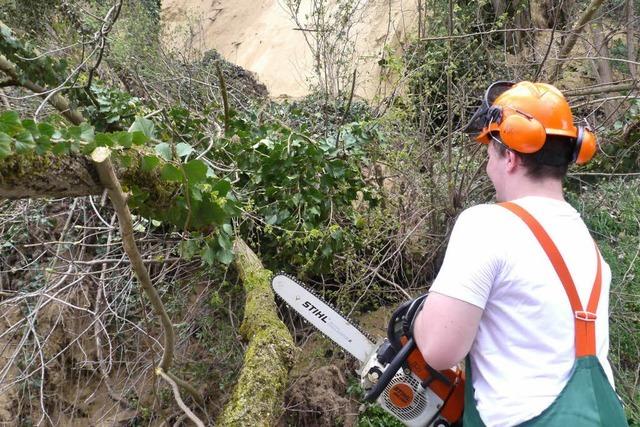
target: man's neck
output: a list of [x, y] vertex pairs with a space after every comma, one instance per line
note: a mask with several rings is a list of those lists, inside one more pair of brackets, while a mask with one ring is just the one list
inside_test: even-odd
[[565, 200], [562, 186], [562, 180], [555, 179], [533, 180], [525, 176], [522, 176], [517, 179], [508, 183], [502, 198], [506, 201], [513, 200], [529, 196], [543, 197], [556, 200], [563, 201]]

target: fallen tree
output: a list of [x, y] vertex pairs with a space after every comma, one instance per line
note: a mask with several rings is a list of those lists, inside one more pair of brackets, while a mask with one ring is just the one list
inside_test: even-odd
[[[154, 139], [151, 122], [143, 118], [126, 131], [96, 135], [79, 111], [71, 109], [71, 103], [55, 89], [40, 84], [55, 84], [55, 76], [43, 61], [29, 62], [27, 72], [19, 67], [30, 54], [11, 34], [10, 30], [0, 22], [0, 68], [9, 78], [10, 85], [20, 86], [40, 95], [74, 126], [58, 129], [30, 120], [21, 121], [17, 113], [7, 112], [0, 119], [0, 198], [9, 199], [75, 197], [97, 195], [107, 191], [117, 214], [123, 245], [139, 283], [161, 324], [164, 338], [163, 354], [155, 373], [171, 385], [176, 401], [187, 416], [199, 426], [204, 423], [183, 403], [177, 385], [191, 396], [203, 411], [206, 403], [194, 386], [171, 373], [174, 355], [175, 333], [173, 324], [151, 279], [136, 246], [128, 203], [133, 195], [145, 195], [134, 203], [139, 212], [166, 219], [161, 213], [174, 212], [173, 222], [185, 231], [215, 233], [224, 228], [226, 235], [232, 234], [223, 225], [228, 225], [228, 215], [224, 215], [224, 206], [232, 202], [226, 198], [225, 181], [207, 177], [207, 164], [197, 159], [185, 164], [175, 161], [175, 149], [168, 144], [158, 143], [155, 151], [144, 144]], [[235, 266], [244, 284], [246, 303], [241, 332], [248, 345], [243, 368], [231, 400], [219, 419], [220, 425], [273, 425], [283, 408], [284, 390], [293, 360], [294, 345], [291, 335], [278, 316], [269, 283], [270, 273], [240, 236], [235, 236], [233, 248]], [[195, 185], [208, 186], [209, 193], [200, 196], [202, 203], [189, 199], [193, 194]], [[218, 208], [217, 215], [196, 221], [198, 205], [202, 211]], [[28, 78], [29, 73], [47, 77], [35, 82]]]
[[[286, 327], [278, 317], [269, 281], [271, 273], [263, 267], [259, 259], [241, 237], [236, 237], [234, 245], [234, 264], [244, 284], [246, 299], [244, 318], [241, 328], [242, 334], [248, 345], [243, 368], [232, 398], [218, 422], [222, 425], [272, 425], [278, 417], [282, 407], [287, 376], [293, 362], [294, 343]], [[13, 199], [41, 197], [76, 197], [102, 194], [105, 188], [109, 189], [117, 211], [129, 210], [124, 203], [125, 196], [119, 188], [119, 181], [114, 173], [109, 177], [108, 170], [116, 171], [112, 166], [103, 166], [105, 159], [104, 154], [93, 159], [77, 154], [62, 156], [49, 153], [43, 155], [29, 154], [13, 155], [0, 160], [0, 198]], [[139, 173], [142, 154], [133, 149], [126, 150], [127, 158], [138, 159], [125, 168], [120, 155], [117, 168], [125, 187], [144, 182], [151, 193], [149, 200], [161, 201], [166, 205], [170, 205], [177, 194], [178, 185], [168, 188], [157, 172], [146, 172], [142, 180]], [[168, 373], [172, 362], [173, 328], [160, 299], [152, 285], [141, 262], [131, 260], [144, 292], [148, 295], [154, 309], [162, 321], [165, 338], [165, 355], [159, 366], [163, 373]], [[130, 214], [120, 219], [124, 245], [134, 247]], [[200, 404], [204, 404], [193, 387], [171, 375], [173, 380], [186, 389]]]

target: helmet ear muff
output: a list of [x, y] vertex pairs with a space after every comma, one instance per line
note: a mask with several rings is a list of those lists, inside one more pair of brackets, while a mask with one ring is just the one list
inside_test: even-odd
[[593, 158], [597, 148], [597, 143], [595, 135], [590, 129], [579, 125], [573, 156], [573, 161], [579, 165], [585, 164]]
[[536, 152], [540, 150], [544, 144], [546, 139], [546, 132], [543, 125], [539, 121], [534, 118], [526, 116], [518, 112], [516, 112], [504, 118], [499, 127], [500, 137], [504, 144], [510, 148], [518, 152], [527, 154]]

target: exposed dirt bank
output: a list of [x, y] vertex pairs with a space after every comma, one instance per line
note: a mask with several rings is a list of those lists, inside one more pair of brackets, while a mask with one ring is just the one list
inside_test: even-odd
[[[302, 32], [297, 29], [282, 0], [164, 0], [163, 5], [163, 19], [167, 26], [170, 36], [166, 41], [175, 48], [185, 44], [200, 52], [215, 48], [227, 59], [257, 74], [259, 80], [265, 83], [273, 97], [287, 96], [299, 97], [308, 93], [309, 84], [313, 79], [313, 57]], [[377, 62], [383, 58], [384, 47], [399, 48], [407, 32], [411, 32], [416, 18], [416, 0], [363, 1], [362, 22], [355, 26], [352, 34], [356, 41], [356, 57], [352, 61], [359, 71], [356, 95], [370, 99], [387, 91], [386, 85], [380, 82], [380, 67]], [[299, 10], [303, 20], [310, 9], [313, 0], [303, 0]]]

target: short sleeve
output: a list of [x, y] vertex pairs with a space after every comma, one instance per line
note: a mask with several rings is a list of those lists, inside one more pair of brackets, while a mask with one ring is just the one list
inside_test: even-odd
[[484, 309], [495, 279], [499, 273], [503, 262], [503, 247], [499, 222], [502, 215], [501, 208], [494, 205], [478, 205], [464, 211], [458, 218], [452, 231], [441, 269], [431, 287], [431, 291], [464, 301]]

